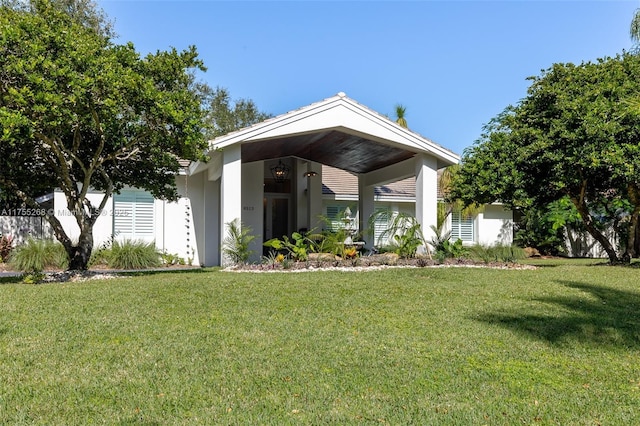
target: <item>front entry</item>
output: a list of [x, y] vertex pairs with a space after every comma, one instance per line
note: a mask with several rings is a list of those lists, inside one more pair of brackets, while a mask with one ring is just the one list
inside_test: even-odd
[[291, 196], [288, 194], [266, 194], [263, 201], [264, 229], [263, 235], [265, 241], [275, 238], [282, 239], [283, 236], [290, 234], [290, 200]]

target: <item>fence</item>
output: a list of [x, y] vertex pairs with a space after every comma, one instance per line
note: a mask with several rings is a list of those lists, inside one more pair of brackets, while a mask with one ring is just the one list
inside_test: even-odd
[[44, 217], [40, 216], [0, 216], [0, 234], [5, 235], [11, 235], [14, 239], [14, 243], [18, 244], [24, 242], [29, 238], [46, 239], [53, 239], [54, 237], [53, 232], [50, 225]]

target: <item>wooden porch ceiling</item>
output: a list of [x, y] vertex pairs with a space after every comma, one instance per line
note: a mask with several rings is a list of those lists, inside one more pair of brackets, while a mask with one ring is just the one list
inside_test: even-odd
[[414, 152], [384, 144], [361, 137], [334, 130], [315, 133], [254, 142], [245, 142], [241, 147], [242, 162], [249, 162], [287, 157], [295, 157], [324, 164], [358, 174], [365, 173], [385, 167], [410, 158], [414, 156]]

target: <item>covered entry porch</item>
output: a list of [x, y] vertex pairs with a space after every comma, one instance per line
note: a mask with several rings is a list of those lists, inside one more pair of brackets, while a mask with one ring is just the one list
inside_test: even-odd
[[322, 164], [348, 171], [358, 176], [358, 210], [360, 231], [364, 233], [368, 219], [374, 212], [374, 190], [376, 186], [413, 176], [416, 180], [416, 218], [425, 232], [437, 221], [437, 169], [459, 162], [458, 155], [401, 126], [384, 116], [339, 93], [335, 96], [213, 140], [210, 144], [210, 162], [191, 164], [189, 172], [195, 179], [199, 174], [203, 185], [202, 197], [203, 219], [195, 228], [202, 265], [225, 265], [226, 261], [221, 254], [220, 246], [227, 232], [228, 223], [238, 218], [257, 236], [254, 242], [255, 261], [259, 261], [263, 242], [271, 238], [290, 234], [295, 230], [321, 228], [322, 202]]

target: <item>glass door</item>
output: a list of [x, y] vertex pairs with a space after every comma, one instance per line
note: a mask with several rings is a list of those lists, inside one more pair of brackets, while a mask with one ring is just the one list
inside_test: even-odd
[[289, 236], [290, 232], [290, 196], [283, 194], [266, 194], [263, 201], [264, 229], [264, 240], [266, 241], [275, 238], [281, 239], [285, 235]]

